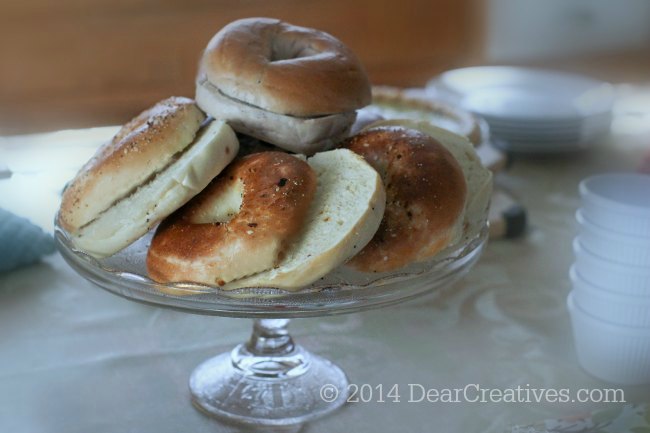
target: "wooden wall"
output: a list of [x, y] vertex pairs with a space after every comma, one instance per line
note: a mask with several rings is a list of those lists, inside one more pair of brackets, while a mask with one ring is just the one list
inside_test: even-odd
[[199, 54], [211, 36], [225, 24], [237, 18], [252, 16], [268, 16], [280, 18], [296, 24], [315, 27], [334, 34], [353, 48], [365, 64], [373, 82], [403, 85], [420, 85], [439, 71], [467, 63], [475, 48], [473, 16], [467, 0], [123, 0], [9, 0], [0, 4], [0, 133], [19, 132], [120, 123], [154, 102], [170, 95], [193, 95], [193, 80]]

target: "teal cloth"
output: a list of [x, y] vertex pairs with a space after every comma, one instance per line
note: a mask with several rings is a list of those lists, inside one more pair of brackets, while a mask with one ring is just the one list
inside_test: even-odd
[[40, 228], [34, 225], [27, 219], [17, 216], [12, 213], [0, 208], [0, 272], [5, 272], [21, 266], [31, 264], [39, 260], [43, 256], [55, 252], [54, 242], [52, 236], [46, 233]]

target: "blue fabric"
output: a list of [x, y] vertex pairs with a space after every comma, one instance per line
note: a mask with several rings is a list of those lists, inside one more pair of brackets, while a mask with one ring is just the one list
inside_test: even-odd
[[52, 236], [46, 233], [41, 229], [30, 222], [26, 219], [17, 216], [12, 213], [0, 208], [0, 272], [5, 272], [16, 268], [20, 266], [31, 264], [39, 260], [42, 256], [53, 253], [55, 249]]

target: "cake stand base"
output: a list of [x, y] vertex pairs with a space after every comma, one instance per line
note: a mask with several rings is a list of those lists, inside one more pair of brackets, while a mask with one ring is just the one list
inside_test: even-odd
[[310, 353], [293, 341], [287, 330], [288, 319], [260, 319], [255, 321], [252, 335], [249, 341], [236, 347], [232, 352], [219, 355], [204, 362], [195, 369], [190, 378], [190, 388], [194, 405], [207, 414], [228, 423], [244, 425], [249, 428], [257, 427], [267, 429], [272, 426], [278, 430], [286, 428], [297, 429], [304, 423], [323, 416], [342, 406], [347, 400], [348, 381], [342, 370], [328, 360]]

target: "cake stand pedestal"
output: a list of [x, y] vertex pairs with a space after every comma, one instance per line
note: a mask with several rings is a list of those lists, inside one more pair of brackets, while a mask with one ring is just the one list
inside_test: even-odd
[[311, 353], [295, 343], [287, 330], [288, 319], [256, 319], [253, 326], [253, 332], [248, 342], [238, 345], [229, 353], [223, 353], [202, 363], [195, 369], [190, 378], [190, 387], [193, 403], [201, 410], [217, 418], [234, 423], [262, 427], [299, 425], [329, 413], [343, 405], [347, 399], [347, 378], [341, 369], [329, 361]]

